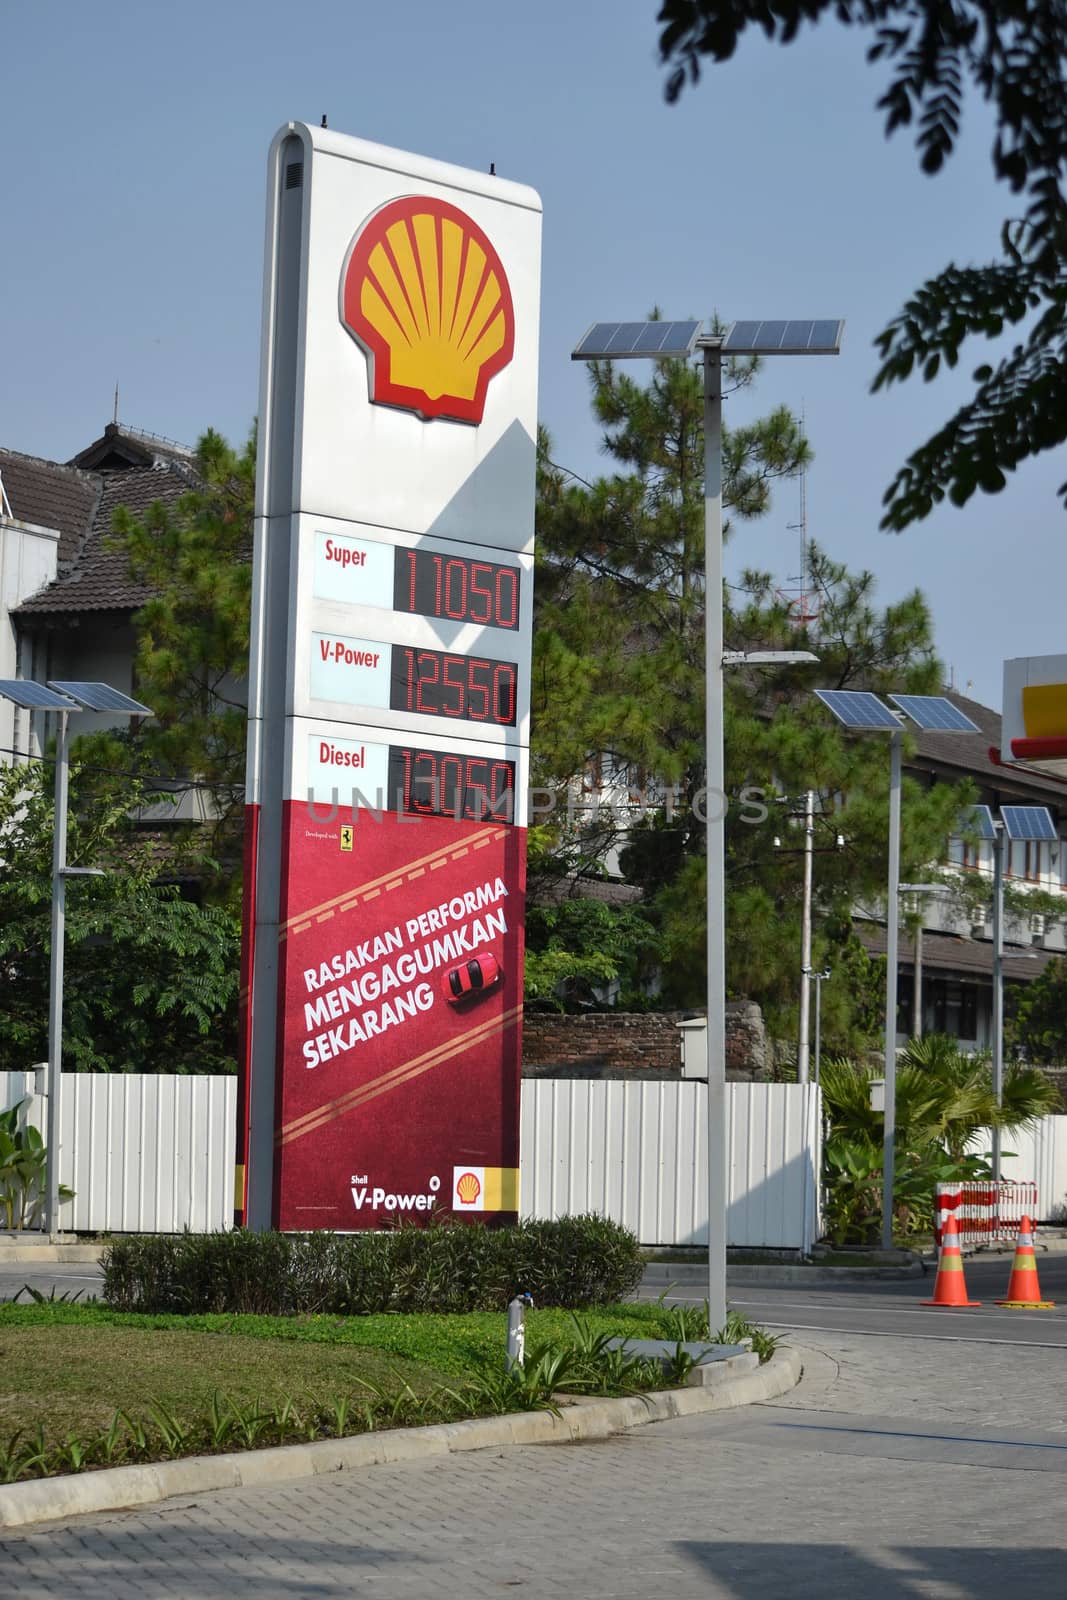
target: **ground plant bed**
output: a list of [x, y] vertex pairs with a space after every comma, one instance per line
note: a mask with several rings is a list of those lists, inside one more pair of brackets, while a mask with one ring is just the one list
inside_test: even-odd
[[[497, 1313], [274, 1317], [223, 1313], [194, 1315], [121, 1313], [101, 1305], [41, 1301], [0, 1305], [0, 1483], [142, 1461], [337, 1437], [383, 1427], [410, 1426], [555, 1405], [559, 1393], [624, 1394], [665, 1387], [686, 1377], [685, 1359], [665, 1375], [659, 1363], [635, 1360], [606, 1346], [610, 1338], [701, 1338], [700, 1313], [652, 1304], [619, 1304], [576, 1315], [561, 1310], [530, 1311], [527, 1321], [527, 1361], [522, 1373], [505, 1372], [506, 1315]], [[732, 1343], [750, 1330], [736, 1317], [725, 1331]]]

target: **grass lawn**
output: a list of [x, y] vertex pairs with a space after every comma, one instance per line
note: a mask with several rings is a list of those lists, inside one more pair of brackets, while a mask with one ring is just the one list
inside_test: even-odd
[[[185, 1420], [205, 1413], [216, 1390], [242, 1403], [291, 1397], [327, 1403], [334, 1395], [400, 1394], [406, 1385], [420, 1397], [443, 1385], [456, 1388], [468, 1375], [504, 1366], [506, 1314], [263, 1317], [248, 1315], [145, 1315], [118, 1313], [100, 1305], [57, 1303], [0, 1305], [0, 1443], [18, 1430], [33, 1432], [40, 1423], [51, 1440], [100, 1433], [119, 1409], [144, 1417], [155, 1400]], [[626, 1304], [580, 1314], [591, 1330], [650, 1337], [667, 1332], [663, 1312], [653, 1304]], [[547, 1341], [572, 1342], [573, 1323], [569, 1312], [533, 1310], [527, 1315], [527, 1344]]]

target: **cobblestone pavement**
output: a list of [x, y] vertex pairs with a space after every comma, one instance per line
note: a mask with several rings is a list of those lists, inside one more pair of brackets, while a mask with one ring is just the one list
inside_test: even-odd
[[[890, 1414], [911, 1422], [940, 1421], [1013, 1430], [1032, 1429], [1067, 1435], [1067, 1362], [1064, 1351], [1027, 1345], [979, 1345], [957, 1339], [945, 1340], [806, 1334], [790, 1341], [804, 1344], [812, 1352], [806, 1363], [805, 1381], [775, 1404], [800, 1408], [827, 1408], [869, 1415]], [[943, 1333], [955, 1315], [938, 1313]], [[1062, 1591], [1067, 1597], [1067, 1569]]]
[[353, 1596], [472, 1600], [518, 1591], [532, 1597], [580, 1596], [582, 1600], [690, 1600], [985, 1600], [1009, 1591], [1022, 1597], [1067, 1594], [1062, 1512], [1067, 1453], [1062, 1352], [850, 1337], [807, 1352], [805, 1378], [793, 1395], [773, 1404], [646, 1427], [598, 1444], [493, 1450], [256, 1490], [225, 1491], [167, 1502], [157, 1510], [80, 1519], [0, 1539], [4, 1595], [202, 1600], [255, 1595], [258, 1600], [314, 1600]]

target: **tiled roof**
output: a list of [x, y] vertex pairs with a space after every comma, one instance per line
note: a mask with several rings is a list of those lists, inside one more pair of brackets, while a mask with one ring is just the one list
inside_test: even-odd
[[[922, 967], [955, 972], [967, 977], [992, 979], [993, 957], [993, 941], [974, 940], [941, 933], [924, 932], [922, 942]], [[1006, 979], [1029, 981], [1036, 979], [1055, 956], [1053, 952], [1006, 947], [1004, 954], [1004, 975]], [[855, 925], [856, 935], [870, 954], [885, 956], [887, 947], [886, 929], [878, 924], [860, 922]], [[914, 942], [903, 936], [898, 945], [899, 964], [902, 970], [910, 970], [914, 964]]]
[[115, 423], [106, 425], [103, 435], [76, 455], [71, 461], [70, 466], [96, 471], [122, 470], [132, 466], [174, 465], [193, 472], [195, 468], [195, 451], [189, 447], [164, 437]]
[[615, 879], [583, 879], [571, 876], [561, 878], [535, 881], [530, 893], [531, 901], [540, 906], [558, 905], [573, 900], [592, 900], [611, 905], [622, 906], [633, 904], [643, 899], [641, 888]]
[[911, 764], [942, 769], [946, 778], [955, 779], [971, 776], [980, 786], [1003, 793], [1009, 802], [1018, 794], [1039, 795], [1053, 806], [1058, 799], [1067, 814], [1067, 783], [1051, 775], [1012, 765], [999, 765], [990, 758], [990, 748], [999, 749], [1001, 741], [1001, 716], [996, 711], [953, 691], [947, 691], [946, 697], [980, 727], [978, 735], [911, 729], [920, 762]]
[[[115, 509], [121, 504], [137, 515], [143, 515], [155, 501], [173, 502], [196, 483], [191, 452], [161, 444], [159, 450], [143, 436], [110, 426], [99, 446], [111, 449], [116, 464], [120, 458], [130, 464], [92, 472], [41, 463], [94, 485], [96, 498], [91, 515], [76, 545], [61, 559], [57, 578], [11, 613], [19, 619], [58, 617], [74, 613], [133, 610], [144, 604], [153, 591], [130, 577], [125, 554], [109, 547]], [[93, 445], [76, 459], [85, 460], [97, 448]]]
[[58, 561], [70, 561], [93, 522], [102, 485], [99, 476], [79, 469], [0, 448], [0, 473], [5, 497], [14, 520], [59, 532]]

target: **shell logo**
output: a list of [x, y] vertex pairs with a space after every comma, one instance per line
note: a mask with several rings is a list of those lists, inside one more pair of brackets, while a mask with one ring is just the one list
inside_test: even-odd
[[478, 1200], [481, 1192], [481, 1185], [476, 1175], [468, 1171], [461, 1175], [456, 1186], [456, 1191], [459, 1199], [463, 1204], [472, 1205]]
[[446, 418], [477, 424], [483, 419], [488, 384], [511, 361], [514, 350], [514, 314], [510, 287], [499, 256], [483, 230], [463, 210], [430, 196], [408, 196], [386, 204], [366, 221], [352, 243], [341, 277], [341, 322], [369, 356], [371, 401], [410, 410], [427, 419]]

